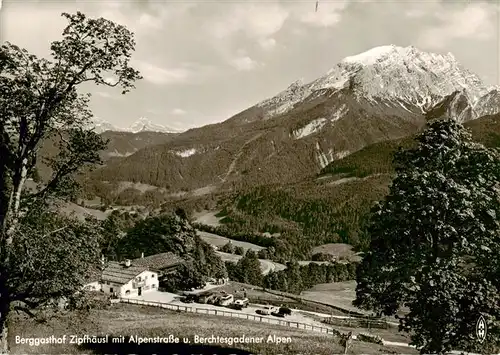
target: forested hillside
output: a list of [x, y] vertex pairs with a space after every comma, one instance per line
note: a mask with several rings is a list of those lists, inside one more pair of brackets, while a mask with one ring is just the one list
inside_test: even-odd
[[[351, 244], [360, 249], [364, 249], [368, 240], [364, 234], [362, 227], [374, 202], [383, 198], [387, 192], [394, 170], [392, 163], [393, 154], [399, 147], [407, 148], [414, 144], [413, 136], [402, 139], [382, 142], [371, 145], [342, 159], [335, 161], [324, 168], [319, 176], [296, 184], [263, 186], [235, 194], [221, 203], [223, 226], [218, 228], [219, 233], [234, 235], [251, 235], [259, 232], [282, 233], [280, 238], [295, 255], [306, 256], [311, 247], [325, 243], [340, 242]], [[496, 114], [465, 123], [471, 131], [475, 140], [489, 147], [500, 147], [500, 115]]]

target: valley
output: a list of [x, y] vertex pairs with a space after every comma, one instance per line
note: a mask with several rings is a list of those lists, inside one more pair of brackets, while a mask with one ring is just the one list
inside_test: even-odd
[[[393, 154], [399, 147], [408, 148], [414, 144], [413, 138], [428, 120], [448, 115], [464, 121], [476, 140], [490, 147], [500, 147], [500, 115], [486, 98], [496, 97], [496, 91], [487, 91], [472, 74], [456, 66], [452, 75], [463, 77], [470, 87], [470, 92], [433, 84], [428, 86], [430, 100], [423, 102], [404, 93], [382, 92], [369, 85], [363, 75], [355, 73], [350, 85], [332, 86], [329, 82], [336, 72], [310, 84], [296, 83], [275, 97], [246, 110], [224, 122], [181, 133], [170, 141], [114, 161], [91, 176], [94, 180], [135, 181], [136, 201], [148, 207], [148, 197], [137, 186], [162, 186], [163, 195], [160, 204], [165, 210], [179, 205], [188, 212], [202, 239], [217, 249], [223, 248], [229, 242], [236, 247], [264, 254], [272, 248], [274, 253], [269, 259], [258, 256], [263, 275], [286, 270], [286, 263], [294, 259], [300, 267], [330, 264], [332, 260], [348, 263], [359, 263], [368, 241], [363, 233], [363, 226], [374, 202], [384, 198], [394, 173]], [[320, 283], [300, 292], [301, 299], [332, 305], [346, 311], [360, 312], [352, 304], [356, 282], [349, 280], [335, 283]], [[469, 108], [477, 104], [470, 101], [476, 93], [485, 98], [482, 109], [474, 108], [474, 112], [494, 113], [473, 118]], [[237, 263], [243, 256], [218, 250], [218, 256], [224, 261]], [[397, 71], [397, 57], [389, 57], [377, 70], [384, 75], [385, 66]], [[108, 201], [111, 195], [121, 193], [115, 190], [99, 196]], [[425, 57], [434, 54], [421, 53], [410, 47], [413, 55]], [[191, 154], [179, 157], [175, 152], [189, 149]], [[156, 174], [143, 175], [152, 166]], [[373, 65], [363, 63], [360, 70]], [[450, 59], [437, 56], [438, 61]], [[396, 90], [406, 90], [403, 85]]]
[[[180, 132], [157, 129], [143, 120], [144, 129], [121, 132], [106, 129], [101, 134], [111, 143], [102, 155], [104, 163], [101, 167], [80, 177], [86, 199], [100, 199], [96, 211], [71, 204], [64, 209], [78, 213], [87, 212], [99, 219], [105, 219], [113, 209], [126, 210], [145, 216], [171, 212], [178, 208], [185, 210], [202, 240], [213, 246], [221, 260], [237, 263], [248, 249], [258, 253], [262, 271], [266, 274], [285, 270], [288, 262], [293, 261], [303, 268], [311, 264], [328, 266], [331, 262], [359, 263], [369, 241], [364, 229], [371, 207], [385, 196], [394, 174], [393, 157], [398, 148], [410, 148], [414, 143], [414, 137], [429, 120], [447, 116], [455, 117], [469, 128], [475, 140], [489, 147], [500, 147], [500, 117], [495, 105], [498, 95], [497, 88], [488, 88], [473, 74], [459, 64], [453, 57], [424, 52], [412, 47], [383, 46], [376, 51], [346, 58], [325, 75], [309, 83], [295, 82], [282, 92], [247, 109], [222, 122]], [[229, 253], [222, 250], [229, 242], [241, 252]], [[420, 83], [420, 92], [408, 91], [410, 82]], [[403, 73], [407, 81], [390, 81], [396, 73]], [[413, 71], [409, 69], [417, 62], [425, 69]], [[379, 60], [371, 61], [371, 55], [380, 56]], [[374, 85], [373, 76], [380, 84]]]

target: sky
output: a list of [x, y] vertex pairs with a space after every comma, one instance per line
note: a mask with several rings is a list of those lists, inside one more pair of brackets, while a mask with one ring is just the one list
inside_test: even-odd
[[60, 39], [62, 31], [67, 23], [60, 13], [81, 11], [90, 17], [103, 17], [125, 26], [134, 32], [137, 45], [131, 63], [145, 77], [135, 85], [137, 89], [123, 96], [118, 88], [86, 87], [92, 95], [91, 107], [95, 116], [120, 127], [127, 127], [141, 117], [175, 129], [185, 129], [222, 121], [243, 110], [283, 90], [298, 79], [311, 81], [324, 74], [344, 57], [360, 53], [376, 46], [391, 44], [402, 46], [414, 45], [421, 50], [445, 54], [451, 51], [458, 61], [490, 85], [500, 84], [500, 27], [499, 18], [500, 0], [479, 1], [423, 0], [417, 1], [395, 0], [321, 0], [315, 13], [315, 0], [250, 1], [204, 0], [158, 0], [154, 1], [110, 0], [65, 1], [3, 0], [0, 12], [0, 39], [25, 48], [36, 55], [48, 58], [50, 42]]

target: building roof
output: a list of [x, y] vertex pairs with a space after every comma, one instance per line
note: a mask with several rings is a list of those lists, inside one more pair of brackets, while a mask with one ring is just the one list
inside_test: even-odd
[[147, 270], [149, 268], [142, 266], [132, 265], [128, 267], [122, 263], [114, 262], [109, 262], [108, 266], [104, 270], [101, 277], [102, 281], [106, 281], [115, 283], [120, 284], [125, 284], [134, 278], [141, 273]]
[[185, 261], [183, 259], [170, 251], [165, 253], [156, 254], [132, 260], [132, 265], [145, 267], [149, 269], [158, 271], [178, 265]]
[[98, 281], [102, 280], [101, 279], [102, 274], [102, 270], [100, 269], [96, 266], [91, 266], [84, 280], [86, 284], [87, 283], [90, 283]]

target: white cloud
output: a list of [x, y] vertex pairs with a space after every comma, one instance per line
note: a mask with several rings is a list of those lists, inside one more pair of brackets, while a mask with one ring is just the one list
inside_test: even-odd
[[405, 12], [405, 16], [406, 16], [410, 18], [421, 18], [423, 17], [428, 13], [422, 9], [410, 9]]
[[154, 84], [163, 85], [184, 83], [191, 77], [191, 73], [188, 69], [184, 68], [174, 68], [166, 69], [144, 61], [135, 61], [134, 65], [140, 72], [144, 79]]
[[180, 66], [169, 68], [160, 67], [150, 62], [142, 60], [133, 60], [131, 65], [137, 69], [146, 81], [158, 85], [192, 84], [197, 84], [204, 80], [206, 77], [212, 73], [212, 69], [208, 67], [204, 67], [196, 64], [188, 63], [184, 63]]
[[121, 100], [123, 96], [121, 95], [114, 95], [111, 93], [104, 91], [95, 91], [97, 92], [93, 92], [93, 95], [100, 97], [107, 100]]
[[108, 83], [106, 84], [114, 85], [118, 80], [115, 78], [110, 76], [106, 76], [105, 78], [104, 76], [104, 82]]
[[281, 4], [277, 3], [263, 3], [240, 2], [232, 4], [228, 4], [221, 8], [221, 11], [203, 24], [202, 29], [209, 35], [209, 39], [213, 44], [213, 48], [224, 61], [235, 68], [240, 71], [248, 71], [256, 69], [260, 64], [254, 60], [244, 51], [235, 49], [240, 46], [241, 42], [246, 40], [250, 48], [254, 43], [264, 50], [272, 50], [276, 45], [276, 40], [274, 37], [283, 27], [286, 21], [290, 15], [290, 11]]
[[234, 38], [239, 35], [242, 35], [252, 42], [258, 44], [263, 50], [270, 50], [276, 46], [276, 40], [272, 37], [280, 31], [283, 27], [290, 14], [288, 10], [280, 4], [272, 3], [254, 3], [247, 2], [227, 5], [226, 10], [218, 14], [215, 18], [208, 21], [204, 24], [204, 29], [215, 41], [214, 46], [228, 62], [235, 66], [252, 69], [256, 66], [250, 59], [240, 55], [241, 58], [234, 59], [232, 50], [229, 49]]
[[238, 57], [231, 60], [230, 64], [239, 71], [250, 71], [256, 69], [259, 65], [259, 63], [258, 63], [251, 58], [247, 56], [243, 56], [245, 57]]
[[247, 28], [245, 26], [245, 31], [250, 37], [253, 36], [261, 39], [276, 34], [281, 29], [289, 15], [288, 11], [278, 5], [275, 4], [263, 7], [260, 7], [255, 5], [247, 9], [241, 8], [241, 16], [246, 19]]
[[428, 28], [422, 32], [418, 40], [421, 45], [434, 48], [442, 48], [446, 46], [450, 40], [463, 39], [486, 40], [491, 38], [497, 34], [494, 28], [495, 16], [492, 6], [487, 4], [478, 2], [469, 4], [463, 8], [454, 10], [441, 11], [435, 12], [435, 15], [440, 22], [438, 25]]
[[162, 28], [163, 24], [160, 18], [152, 16], [146, 13], [142, 13], [144, 14], [141, 14], [138, 20], [139, 25], [147, 28], [148, 27], [152, 29], [156, 29], [157, 30]]
[[[307, 25], [315, 27], [330, 27], [334, 26], [339, 23], [342, 17], [342, 11], [347, 7], [347, 1], [340, 0], [331, 2], [323, 3], [320, 2], [318, 6], [318, 11], [315, 11], [315, 7], [310, 4], [301, 4], [300, 11], [297, 11], [297, 16], [299, 21]], [[298, 6], [297, 10], [300, 8]]]
[[267, 39], [263, 39], [259, 40], [259, 44], [261, 48], [265, 50], [269, 50], [273, 49], [276, 45], [276, 40], [273, 38], [265, 38]]
[[6, 3], [1, 14], [1, 24], [2, 40], [7, 40], [18, 45], [39, 56], [47, 57], [50, 53], [48, 42], [60, 39], [62, 31], [68, 22], [61, 16], [61, 12], [68, 9], [48, 8], [40, 6], [31, 6], [28, 4]]
[[95, 93], [95, 94], [101, 97], [106, 98], [111, 98], [112, 96], [112, 95], [106, 92], [100, 91], [96, 92]]
[[173, 18], [178, 18], [184, 15], [187, 11], [196, 6], [196, 3], [173, 3], [153, 2], [148, 5], [150, 11], [138, 11], [136, 5], [132, 2], [121, 2], [117, 0], [100, 1], [97, 6], [98, 15], [125, 26], [132, 31], [139, 37], [144, 36], [157, 35], [157, 31], [167, 28], [169, 21]]
[[178, 108], [176, 108], [172, 110], [171, 113], [175, 115], [183, 115], [187, 113], [185, 110]]
[[240, 32], [245, 34], [249, 37], [257, 40], [264, 39], [277, 33], [282, 27], [289, 15], [288, 11], [278, 4], [265, 4], [239, 3], [229, 9], [229, 13], [222, 14], [213, 22], [209, 24], [209, 30], [213, 36], [219, 39], [226, 38]]

